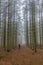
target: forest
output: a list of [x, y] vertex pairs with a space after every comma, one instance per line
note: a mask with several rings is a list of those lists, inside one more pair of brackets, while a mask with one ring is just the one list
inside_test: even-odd
[[43, 0], [0, 0], [0, 65], [43, 65]]

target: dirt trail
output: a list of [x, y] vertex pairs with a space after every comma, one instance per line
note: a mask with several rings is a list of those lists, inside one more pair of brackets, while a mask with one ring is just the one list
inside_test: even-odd
[[[31, 49], [27, 48], [22, 48], [20, 49], [15, 49], [8, 53], [4, 52], [6, 51], [3, 52], [4, 56], [0, 61], [0, 65], [43, 65], [43, 50], [38, 49], [37, 52], [38, 53], [33, 53]], [[1, 53], [1, 52], [0, 51], [0, 53]]]

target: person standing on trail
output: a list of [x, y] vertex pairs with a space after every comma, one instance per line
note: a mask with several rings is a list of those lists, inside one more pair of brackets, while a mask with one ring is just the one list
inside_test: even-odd
[[19, 50], [20, 48], [20, 44], [18, 44]]

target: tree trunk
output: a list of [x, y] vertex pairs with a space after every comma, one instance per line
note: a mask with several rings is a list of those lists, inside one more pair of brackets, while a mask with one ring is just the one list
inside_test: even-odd
[[[7, 49], [9, 52], [12, 48], [12, 6], [11, 4], [8, 8], [8, 24], [7, 35]], [[8, 4], [11, 3], [13, 2], [10, 0], [8, 0]]]
[[34, 0], [31, 4], [32, 9], [31, 7], [31, 9], [32, 13], [31, 11], [32, 16], [31, 20], [32, 18], [32, 22], [30, 26], [31, 26], [31, 32], [30, 30], [31, 33], [30, 34], [31, 38], [30, 36], [30, 41], [31, 47], [34, 52], [36, 52], [36, 33], [35, 22], [35, 3]]

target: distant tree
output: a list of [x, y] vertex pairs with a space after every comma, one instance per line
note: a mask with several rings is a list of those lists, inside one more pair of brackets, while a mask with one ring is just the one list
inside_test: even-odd
[[29, 41], [28, 32], [28, 9], [27, 5], [28, 5], [26, 1], [26, 11], [25, 9], [26, 13], [25, 11], [26, 17], [26, 34], [27, 46], [29, 46], [29, 44], [28, 39]]
[[41, 22], [41, 47], [43, 47], [43, 19]]
[[40, 35], [40, 49], [42, 47], [43, 49], [43, 15], [42, 17], [43, 13], [42, 15], [43, 11], [43, 2], [42, 0], [41, 6], [41, 10], [39, 12], [39, 16], [41, 12], [41, 14], [39, 23]]
[[28, 39], [29, 41], [28, 36], [28, 9], [27, 5], [28, 7], [27, 1], [24, 2], [26, 2], [23, 13], [24, 20], [25, 26], [25, 28], [26, 32], [25, 30], [26, 36], [26, 45], [29, 46], [29, 44]]
[[42, 31], [42, 47], [43, 45], [43, 0], [42, 1], [42, 7], [41, 11], [42, 9], [41, 18], [42, 16], [41, 20], [42, 19], [41, 21]]
[[4, 34], [3, 35], [4, 37], [3, 40], [4, 38], [3, 42], [4, 42], [3, 46], [5, 49], [6, 41], [6, 11], [7, 13], [6, 8], [6, 4], [5, 7], [3, 9], [3, 16], [4, 28], [4, 32], [3, 30]]
[[[40, 41], [40, 49], [41, 47], [41, 18], [40, 13], [40, 9], [39, 10], [39, 29]], [[39, 7], [40, 8], [40, 4]]]
[[[1, 35], [1, 0], [0, 1], [0, 37]], [[1, 45], [1, 41], [0, 43]]]
[[17, 21], [15, 21], [15, 16], [16, 18], [15, 14], [16, 16], [16, 4], [17, 6], [16, 0], [14, 0], [14, 9], [13, 7], [14, 10], [13, 15], [14, 13], [13, 22], [13, 38], [14, 42], [13, 40], [14, 44], [14, 47], [17, 47]]
[[12, 3], [14, 3], [13, 6], [14, 6], [13, 8], [13, 12], [12, 16], [14, 13], [13, 20], [13, 29], [12, 27], [13, 31], [13, 35], [12, 33], [13, 37], [12, 35], [13, 40], [12, 44], [13, 42], [13, 48], [15, 48], [15, 33], [14, 35], [15, 31], [15, 1]]

